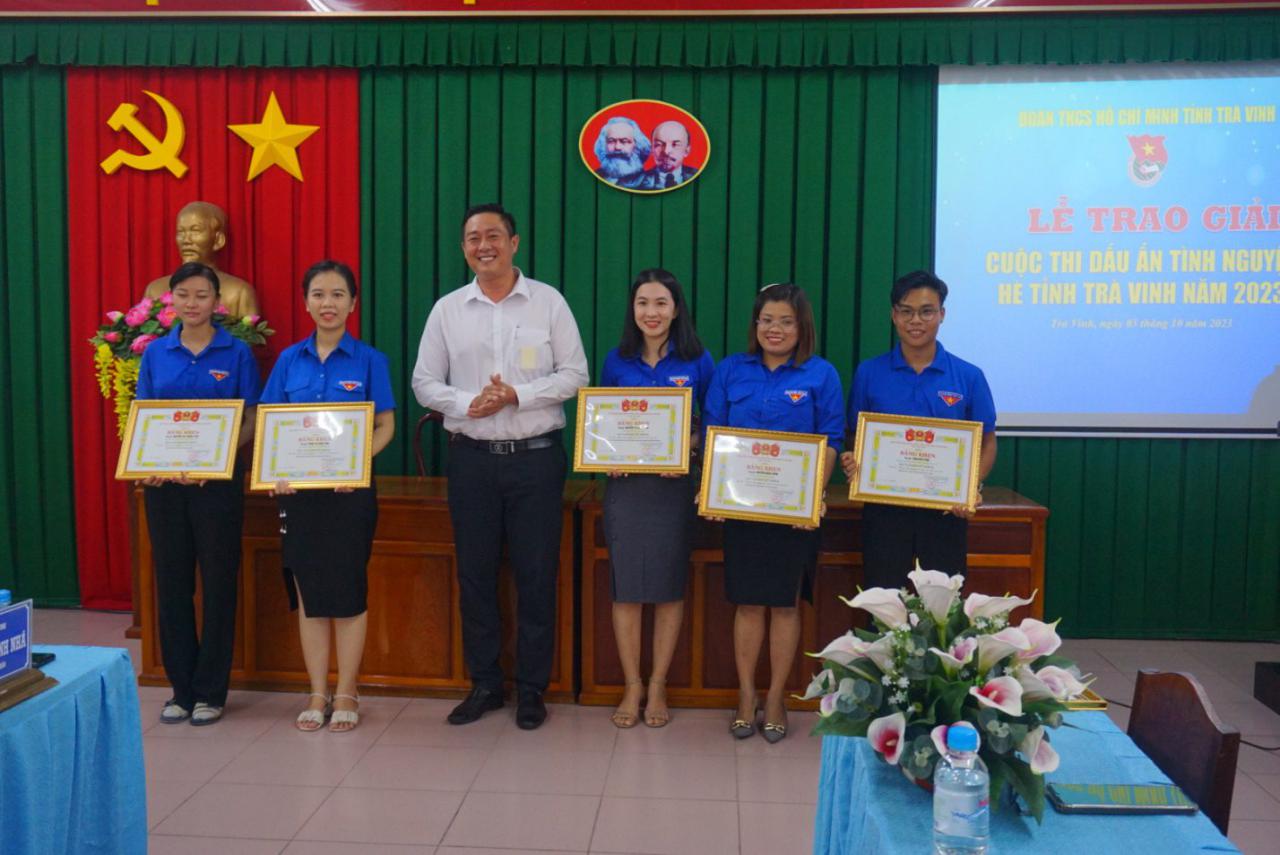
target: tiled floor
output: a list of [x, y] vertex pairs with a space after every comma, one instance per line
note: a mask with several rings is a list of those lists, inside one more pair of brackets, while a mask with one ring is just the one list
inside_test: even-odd
[[[348, 735], [298, 733], [291, 723], [303, 700], [297, 695], [234, 691], [225, 720], [214, 727], [164, 726], [155, 721], [167, 689], [140, 687], [146, 758], [151, 854], [256, 853], [299, 855], [509, 855], [520, 852], [788, 855], [810, 851], [820, 742], [805, 735], [804, 715], [793, 714], [794, 736], [773, 747], [758, 738], [737, 742], [726, 733], [727, 711], [676, 710], [667, 729], [617, 731], [604, 708], [556, 705], [545, 727], [530, 733], [516, 729], [510, 707], [467, 727], [451, 727], [443, 721], [452, 701], [366, 697], [359, 729]], [[1239, 643], [1071, 640], [1064, 651], [1099, 678], [1095, 686], [1107, 697], [1129, 703], [1138, 667], [1174, 668], [1194, 672], [1209, 692], [1221, 717], [1238, 726], [1248, 741], [1280, 746], [1280, 717], [1250, 697], [1254, 660], [1280, 660], [1280, 645]], [[1242, 747], [1230, 835], [1247, 855], [1275, 855], [1280, 845], [1280, 754]], [[67, 610], [41, 610], [36, 617], [36, 642], [126, 646], [138, 662], [137, 643], [124, 640], [125, 615]], [[1112, 706], [1111, 715], [1123, 727], [1127, 710]]]

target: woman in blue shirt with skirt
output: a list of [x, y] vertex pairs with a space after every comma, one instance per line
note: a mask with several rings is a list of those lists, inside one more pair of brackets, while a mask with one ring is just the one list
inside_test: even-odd
[[[237, 466], [231, 480], [144, 479], [144, 500], [154, 563], [159, 636], [163, 663], [174, 693], [159, 716], [165, 724], [211, 725], [220, 719], [226, 702], [232, 658], [243, 517], [242, 467]], [[135, 395], [136, 399], [243, 399], [245, 407], [240, 445], [251, 441], [259, 386], [258, 369], [250, 348], [212, 320], [220, 298], [220, 282], [215, 270], [194, 261], [183, 265], [170, 277], [169, 288], [176, 317], [170, 333], [150, 343], [143, 353]], [[197, 637], [194, 603], [196, 566], [200, 572], [202, 592], [202, 629]]]
[[[303, 731], [319, 731], [331, 709], [330, 732], [348, 732], [359, 723], [357, 681], [367, 628], [367, 567], [378, 517], [375, 488], [296, 491], [285, 482], [279, 482], [273, 492], [278, 498], [285, 582], [292, 607], [299, 610], [299, 629], [311, 690], [308, 708], [297, 716], [296, 726]], [[375, 402], [372, 453], [377, 455], [394, 438], [394, 401], [386, 356], [346, 333], [346, 322], [357, 301], [357, 283], [349, 266], [328, 259], [315, 264], [303, 275], [302, 286], [306, 307], [316, 326], [314, 334], [284, 350], [275, 365], [262, 394], [261, 403]], [[331, 705], [327, 694], [331, 624], [336, 640], [338, 679]]]
[[[604, 500], [604, 531], [610, 554], [615, 637], [625, 678], [624, 697], [611, 719], [618, 728], [631, 728], [638, 724], [643, 682], [640, 675], [642, 610], [645, 603], [655, 603], [652, 671], [647, 692], [644, 722], [649, 727], [663, 727], [669, 720], [665, 682], [681, 628], [695, 512], [690, 502], [697, 488], [693, 475], [655, 475], [610, 473]], [[601, 378], [601, 386], [636, 387], [691, 387], [694, 400], [701, 410], [714, 365], [695, 332], [679, 281], [665, 269], [643, 269], [632, 282], [619, 346], [607, 354]]]
[[[814, 354], [816, 331], [811, 304], [799, 286], [790, 283], [768, 285], [756, 295], [747, 352], [728, 357], [718, 365], [706, 397], [704, 414], [707, 425], [827, 435], [830, 447], [822, 483], [829, 481], [845, 430], [841, 384], [832, 364]], [[819, 548], [819, 530], [752, 521], [725, 520], [723, 533], [725, 586], [728, 599], [737, 606], [734, 624], [734, 650], [739, 682], [738, 712], [730, 727], [734, 736], [742, 739], [754, 734], [757, 705], [755, 674], [765, 632], [766, 608], [771, 611], [769, 626], [771, 678], [766, 698], [762, 734], [771, 744], [786, 736], [785, 684], [793, 665], [801, 628], [798, 598], [812, 601], [812, 584]]]

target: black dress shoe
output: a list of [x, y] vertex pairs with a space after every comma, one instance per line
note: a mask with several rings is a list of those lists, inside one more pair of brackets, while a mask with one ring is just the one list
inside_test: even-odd
[[519, 693], [516, 717], [516, 722], [518, 727], [525, 730], [533, 730], [543, 724], [547, 717], [547, 710], [540, 693], [532, 691], [523, 691]]
[[472, 723], [479, 719], [484, 713], [502, 708], [504, 704], [501, 692], [477, 687], [472, 689], [467, 698], [455, 707], [447, 717], [447, 721], [453, 725], [460, 725]]

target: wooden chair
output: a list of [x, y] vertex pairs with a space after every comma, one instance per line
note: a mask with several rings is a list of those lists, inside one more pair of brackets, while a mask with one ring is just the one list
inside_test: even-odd
[[1192, 674], [1141, 669], [1138, 673], [1127, 733], [1165, 774], [1187, 794], [1226, 836], [1228, 829], [1240, 740], [1239, 729], [1225, 725], [1218, 719], [1204, 690]]
[[419, 477], [427, 477], [425, 458], [422, 443], [424, 427], [430, 423], [443, 424], [443, 416], [439, 412], [428, 410], [418, 421], [415, 429], [413, 447]]

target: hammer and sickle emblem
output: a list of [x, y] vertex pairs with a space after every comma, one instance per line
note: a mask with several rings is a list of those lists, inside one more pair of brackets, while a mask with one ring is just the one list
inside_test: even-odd
[[137, 117], [137, 105], [126, 102], [120, 103], [107, 121], [108, 126], [115, 131], [125, 130], [144, 146], [148, 153], [140, 155], [118, 149], [99, 164], [106, 174], [111, 175], [122, 166], [128, 166], [138, 170], [151, 171], [166, 168], [177, 178], [181, 178], [189, 169], [178, 156], [185, 141], [185, 128], [181, 115], [175, 106], [165, 98], [151, 91], [143, 90], [145, 94], [155, 101], [163, 111], [166, 121], [166, 128], [163, 140], [157, 139]]

